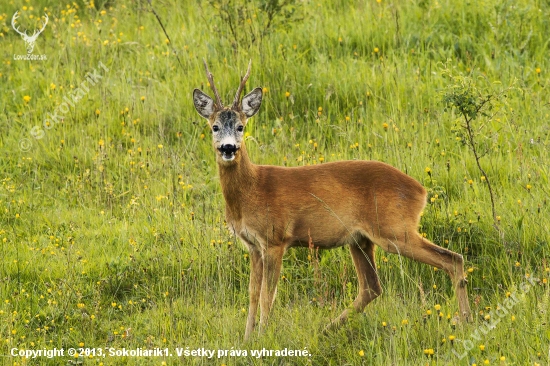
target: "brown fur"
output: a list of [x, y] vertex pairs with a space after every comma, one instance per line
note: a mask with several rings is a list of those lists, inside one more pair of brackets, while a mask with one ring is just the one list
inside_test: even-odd
[[[451, 277], [456, 288], [462, 317], [470, 317], [470, 311], [464, 282], [465, 278], [462, 256], [437, 246], [420, 236], [417, 231], [420, 214], [426, 203], [426, 191], [417, 181], [389, 165], [374, 161], [345, 161], [293, 168], [257, 165], [251, 163], [243, 142], [233, 164], [219, 164], [220, 181], [226, 204], [226, 219], [231, 229], [245, 242], [251, 253], [250, 308], [245, 337], [249, 337], [254, 327], [259, 300], [261, 309], [260, 325], [266, 322], [274, 298], [281, 267], [282, 257], [287, 248], [295, 246], [307, 247], [310, 236], [316, 247], [327, 249], [349, 244], [359, 280], [359, 292], [354, 304], [356, 311], [362, 311], [367, 304], [382, 293], [375, 268], [373, 243], [390, 253], [397, 253], [445, 270]], [[348, 315], [347, 309], [333, 324], [341, 323]]]
[[[237, 102], [250, 72], [250, 63], [231, 108], [223, 106], [205, 62], [205, 67], [216, 101], [197, 89], [193, 93], [195, 109], [208, 120], [213, 132], [213, 143], [219, 170], [221, 185], [226, 204], [226, 219], [230, 228], [245, 244], [250, 251], [251, 269], [249, 289], [250, 303], [244, 339], [250, 337], [255, 327], [258, 303], [261, 309], [260, 328], [266, 325], [275, 295], [284, 253], [289, 247], [300, 246], [307, 247], [311, 241], [315, 247], [326, 249], [349, 245], [358, 278], [358, 294], [352, 305], [359, 312], [382, 292], [375, 266], [375, 244], [390, 253], [396, 253], [444, 270], [449, 274], [455, 288], [461, 317], [468, 319], [470, 314], [462, 256], [432, 243], [421, 236], [417, 231], [421, 213], [426, 203], [426, 191], [417, 181], [387, 164], [375, 161], [340, 161], [312, 166], [286, 167], [255, 165], [249, 160], [242, 132], [248, 118], [257, 113], [261, 104], [262, 90], [258, 87], [244, 97], [240, 106]], [[348, 318], [349, 310], [345, 310], [330, 326], [339, 325]]]

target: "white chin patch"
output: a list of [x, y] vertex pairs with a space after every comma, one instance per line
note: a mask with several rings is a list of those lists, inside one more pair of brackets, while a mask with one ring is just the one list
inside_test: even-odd
[[223, 160], [226, 161], [233, 161], [235, 158], [235, 154], [228, 155], [224, 154], [221, 154]]

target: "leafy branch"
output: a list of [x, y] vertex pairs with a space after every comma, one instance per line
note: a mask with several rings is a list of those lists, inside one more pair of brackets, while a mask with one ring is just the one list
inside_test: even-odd
[[[443, 95], [443, 102], [446, 106], [446, 110], [456, 110], [461, 117], [462, 123], [458, 123], [458, 132], [463, 133], [463, 141], [468, 147], [472, 153], [475, 159], [477, 167], [481, 173], [482, 179], [486, 182], [490, 197], [492, 214], [495, 228], [500, 232], [499, 223], [495, 202], [495, 193], [489, 176], [486, 172], [481, 163], [481, 159], [490, 151], [489, 147], [482, 151], [479, 141], [482, 137], [488, 138], [483, 133], [486, 121], [491, 120], [498, 111], [500, 106], [505, 103], [506, 93], [513, 88], [513, 83], [508, 87], [495, 90], [492, 86], [501, 84], [499, 82], [490, 84], [485, 77], [480, 77], [475, 79], [471, 76], [466, 76], [459, 74], [454, 74], [452, 70], [447, 65], [443, 71], [443, 74], [448, 76], [452, 83], [448, 86]], [[488, 135], [495, 134], [491, 130]]]

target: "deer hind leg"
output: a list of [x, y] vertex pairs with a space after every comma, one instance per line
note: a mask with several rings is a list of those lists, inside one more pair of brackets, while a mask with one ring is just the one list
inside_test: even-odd
[[244, 338], [246, 340], [250, 337], [254, 329], [256, 318], [262, 283], [263, 269], [263, 265], [262, 256], [260, 250], [253, 245], [249, 245], [250, 265], [250, 269], [249, 296], [250, 300], [249, 309]]
[[277, 287], [282, 265], [282, 260], [285, 250], [284, 246], [271, 246], [262, 252], [263, 266], [263, 270], [260, 300], [260, 308], [261, 312], [260, 319], [260, 331], [262, 331], [267, 325], [269, 314], [275, 298]]
[[[374, 253], [375, 248], [374, 243], [369, 239], [363, 236], [359, 242], [350, 245], [350, 252], [356, 269], [358, 280], [358, 294], [353, 303], [354, 310], [358, 312], [362, 312], [368, 303], [372, 301], [382, 293], [382, 288], [380, 284], [378, 276], [376, 272], [376, 267]], [[340, 325], [346, 321], [351, 309], [346, 309], [339, 317], [332, 321], [326, 330]]]
[[413, 234], [404, 236], [405, 239], [395, 238], [381, 239], [377, 240], [377, 244], [390, 253], [396, 253], [426, 264], [436, 267], [445, 271], [450, 277], [454, 286], [459, 305], [460, 316], [462, 319], [469, 320], [471, 316], [471, 312], [468, 300], [466, 286], [467, 281], [464, 271], [464, 263], [463, 256], [444, 248], [438, 246], [414, 232]]

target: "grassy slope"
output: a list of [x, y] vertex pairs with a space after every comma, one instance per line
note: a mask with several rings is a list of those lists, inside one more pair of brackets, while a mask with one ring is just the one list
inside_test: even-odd
[[[11, 348], [71, 347], [183, 347], [216, 349], [309, 348], [312, 358], [263, 358], [187, 359], [192, 364], [466, 364], [470, 363], [545, 364], [549, 362], [548, 302], [549, 250], [549, 81], [548, 43], [550, 8], [544, 1], [481, 1], [474, 5], [456, 1], [385, 2], [326, 2], [303, 2], [303, 20], [264, 39], [261, 45], [235, 51], [209, 6], [168, 2], [155, 4], [182, 59], [180, 67], [152, 14], [138, 9], [135, 3], [120, 1], [99, 9], [54, 2], [14, 2], [0, 5], [1, 56], [0, 175], [0, 353], [6, 356]], [[454, 326], [449, 319], [457, 309], [447, 275], [423, 265], [378, 251], [379, 271], [385, 293], [347, 326], [328, 336], [319, 335], [321, 328], [354, 300], [356, 279], [352, 263], [345, 249], [309, 255], [306, 250], [290, 250], [286, 258], [270, 329], [249, 344], [242, 343], [247, 304], [248, 260], [245, 251], [223, 226], [223, 204], [207, 127], [192, 108], [191, 89], [206, 85], [201, 59], [207, 57], [224, 100], [229, 100], [250, 57], [254, 64], [248, 88], [260, 85], [268, 89], [262, 111], [247, 125], [249, 154], [256, 163], [294, 166], [346, 159], [376, 159], [388, 162], [424, 183], [434, 200], [425, 210], [421, 231], [439, 244], [466, 255], [471, 304], [477, 315], [474, 324]], [[455, 70], [518, 86], [488, 125], [497, 135], [479, 137], [491, 141], [490, 152], [482, 161], [497, 190], [497, 208], [505, 238], [499, 237], [493, 229], [488, 195], [472, 156], [451, 130], [457, 116], [444, 112], [440, 94], [450, 81], [440, 73], [447, 59]], [[25, 54], [24, 43], [9, 25], [12, 13], [26, 5], [19, 22], [29, 24], [47, 5], [51, 20], [33, 52], [47, 55], [47, 61], [15, 61], [12, 54]], [[28, 134], [95, 68], [103, 78], [39, 141]], [[520, 300], [492, 331], [475, 341], [469, 355], [460, 361], [451, 351], [461, 352], [484, 323], [487, 313], [506, 300], [508, 291]], [[176, 359], [90, 359], [88, 364], [178, 364]], [[542, 280], [527, 291], [519, 287], [528, 275]], [[18, 148], [22, 137], [33, 143], [27, 152]], [[3, 358], [8, 363], [23, 363], [20, 358]], [[431, 359], [423, 354], [426, 349], [434, 349]], [[110, 71], [98, 68], [101, 61]]]

